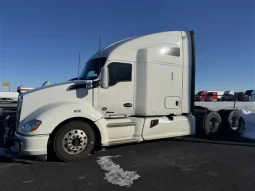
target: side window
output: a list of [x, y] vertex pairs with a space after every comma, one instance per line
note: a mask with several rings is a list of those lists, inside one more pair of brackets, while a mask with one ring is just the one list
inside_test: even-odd
[[108, 65], [109, 71], [109, 86], [112, 86], [118, 83], [119, 82], [128, 82], [132, 80], [132, 65], [128, 63], [123, 63], [113, 62]]
[[96, 77], [97, 75], [95, 71], [90, 71], [87, 75], [87, 77], [90, 77], [88, 78], [92, 77]]
[[180, 55], [180, 48], [176, 47], [171, 47], [168, 53], [168, 55], [179, 57]]

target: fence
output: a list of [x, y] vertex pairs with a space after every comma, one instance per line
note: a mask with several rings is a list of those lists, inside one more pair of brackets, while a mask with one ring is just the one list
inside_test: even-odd
[[253, 111], [255, 110], [255, 96], [251, 95], [252, 96], [244, 96], [244, 94], [240, 95], [241, 94], [229, 95], [224, 94], [218, 95], [211, 95], [206, 94], [208, 95], [197, 95], [194, 97], [195, 105], [200, 106], [206, 107], [213, 110], [226, 109], [240, 109], [244, 110]]

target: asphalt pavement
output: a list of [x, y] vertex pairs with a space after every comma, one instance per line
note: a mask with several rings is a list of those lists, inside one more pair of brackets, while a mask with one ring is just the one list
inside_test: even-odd
[[[35, 190], [50, 191], [54, 190], [67, 191], [86, 191], [140, 190], [152, 191], [187, 190], [254, 190], [255, 184], [255, 142], [250, 140], [239, 137], [233, 137], [220, 136], [209, 139], [190, 137], [152, 141], [136, 144], [125, 145], [112, 147], [100, 150], [89, 156], [85, 160], [65, 163], [61, 162], [46, 162], [38, 161], [34, 158], [13, 158], [0, 151], [0, 186], [1, 190], [10, 191], [23, 191]], [[0, 110], [0, 116], [8, 115], [8, 111], [2, 114]], [[10, 114], [15, 111], [9, 108]]]

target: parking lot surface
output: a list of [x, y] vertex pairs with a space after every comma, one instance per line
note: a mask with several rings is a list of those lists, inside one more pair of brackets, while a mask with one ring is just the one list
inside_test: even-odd
[[[137, 144], [118, 146], [100, 150], [89, 156], [85, 160], [65, 163], [61, 162], [46, 162], [38, 161], [34, 158], [13, 158], [0, 151], [0, 186], [1, 190], [11, 191], [36, 190], [49, 191], [54, 190], [71, 191], [75, 190], [79, 191], [114, 190], [147, 190], [151, 191], [188, 190], [254, 190], [255, 184], [255, 142], [250, 140], [239, 137], [218, 137], [208, 140], [201, 138], [188, 137], [182, 138], [153, 141]], [[0, 111], [0, 115], [2, 119], [8, 114], [15, 113], [15, 108], [10, 108]]]

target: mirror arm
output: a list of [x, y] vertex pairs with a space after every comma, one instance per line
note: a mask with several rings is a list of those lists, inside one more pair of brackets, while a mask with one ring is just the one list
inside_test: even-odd
[[109, 87], [109, 71], [107, 67], [103, 67], [101, 68], [100, 81], [100, 87], [106, 89]]

